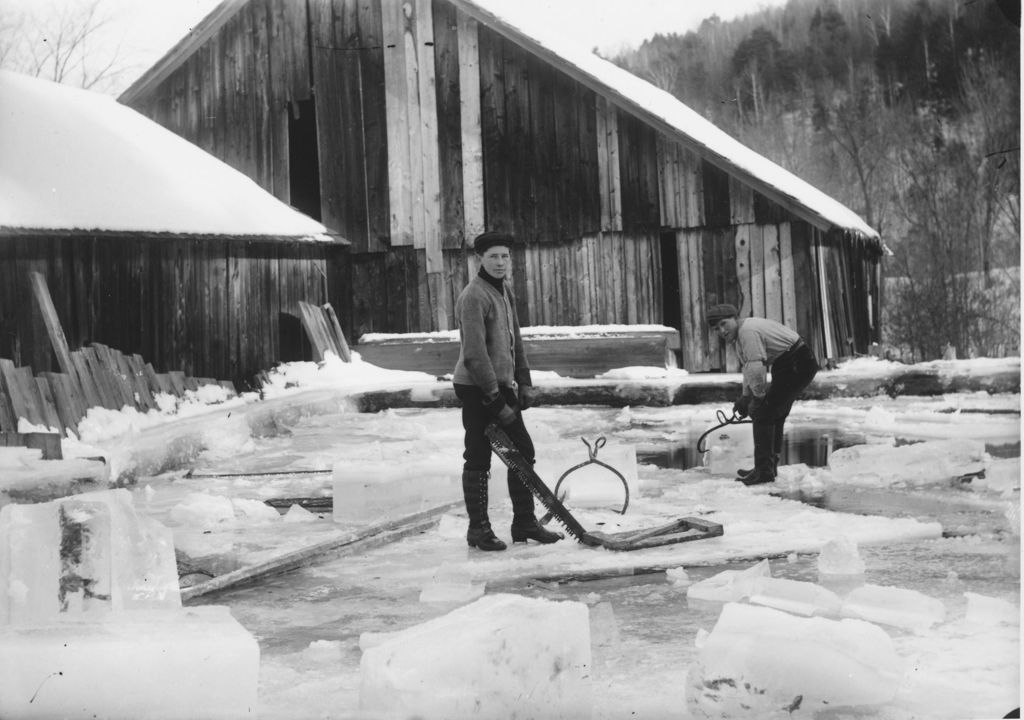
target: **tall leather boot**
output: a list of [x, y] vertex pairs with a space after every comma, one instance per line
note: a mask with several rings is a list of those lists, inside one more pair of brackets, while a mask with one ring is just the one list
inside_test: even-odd
[[488, 510], [488, 471], [464, 471], [462, 475], [462, 484], [465, 503], [469, 520], [469, 527], [467, 533], [467, 545], [485, 551], [499, 551], [507, 549], [507, 545], [495, 536], [489, 521]]
[[534, 511], [534, 498], [529, 489], [510, 471], [507, 477], [507, 482], [510, 498], [513, 508], [513, 519], [511, 527], [512, 543], [525, 542], [532, 540], [544, 544], [550, 544], [564, 538], [563, 534], [547, 530], [538, 523]]
[[773, 452], [773, 467], [775, 476], [778, 476], [778, 467], [781, 456], [781, 452], [784, 446], [784, 425], [785, 419], [781, 419], [776, 421], [774, 425]]
[[739, 480], [746, 486], [775, 482], [774, 455], [775, 424], [755, 421], [753, 425], [754, 455], [755, 465], [753, 473]]

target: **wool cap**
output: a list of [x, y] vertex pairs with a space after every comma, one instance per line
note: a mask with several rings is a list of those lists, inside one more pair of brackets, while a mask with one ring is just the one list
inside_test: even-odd
[[497, 231], [488, 231], [477, 236], [473, 242], [473, 249], [476, 254], [482, 255], [489, 249], [496, 246], [503, 246], [511, 248], [515, 242], [514, 237], [508, 233]]
[[731, 317], [738, 317], [738, 310], [733, 304], [717, 304], [711, 306], [707, 311], [707, 320], [709, 325], [715, 326], [720, 320]]

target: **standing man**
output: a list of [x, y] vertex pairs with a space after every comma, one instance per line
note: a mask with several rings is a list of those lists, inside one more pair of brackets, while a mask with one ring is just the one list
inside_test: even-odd
[[[741, 365], [743, 380], [742, 393], [732, 410], [741, 417], [751, 416], [753, 424], [754, 456], [755, 467], [750, 471], [740, 470], [737, 479], [747, 485], [756, 485], [775, 481], [783, 441], [784, 425], [794, 401], [813, 379], [819, 368], [813, 353], [796, 332], [781, 323], [763, 318], [737, 318], [738, 312], [734, 305], [720, 304], [710, 307], [706, 316], [712, 329], [725, 341], [733, 344]], [[770, 367], [772, 380], [769, 384], [767, 376]]]
[[[462, 419], [465, 431], [464, 465], [462, 479], [464, 498], [469, 520], [467, 545], [486, 551], [506, 550], [506, 544], [495, 536], [488, 517], [488, 483], [492, 451], [484, 429], [492, 422], [498, 422], [530, 464], [536, 460], [534, 447], [521, 413], [528, 407], [532, 384], [515, 305], [511, 284], [506, 281], [511, 269], [511, 246], [515, 243], [512, 235], [491, 231], [475, 237], [473, 248], [480, 261], [480, 269], [460, 294], [454, 309], [460, 332], [460, 353], [454, 372], [453, 384], [456, 395], [462, 403]], [[534, 502], [531, 491], [509, 470], [507, 484], [513, 510], [511, 533], [513, 542], [526, 542], [531, 539], [541, 543], [552, 543], [564, 537], [540, 526], [534, 514]]]

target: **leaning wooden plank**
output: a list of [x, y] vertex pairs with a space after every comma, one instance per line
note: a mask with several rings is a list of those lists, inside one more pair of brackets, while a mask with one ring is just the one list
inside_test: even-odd
[[60, 423], [59, 427], [61, 435], [66, 435], [67, 430], [77, 431], [77, 426], [83, 415], [74, 397], [73, 384], [68, 376], [62, 373], [44, 372], [38, 378], [49, 384], [49, 390], [55, 404]]
[[157, 374], [151, 363], [145, 363], [143, 359], [139, 354], [132, 357], [140, 363], [143, 363], [143, 373], [145, 378], [151, 395], [164, 391]]
[[90, 407], [102, 407], [103, 403], [101, 395], [89, 368], [87, 360], [81, 350], [71, 352], [71, 360], [76, 372], [76, 376], [84, 404], [87, 410]]
[[56, 430], [57, 434], [61, 436], [65, 435], [64, 425], [58, 412], [57, 405], [49, 383], [47, 379], [43, 377], [36, 377], [32, 379], [36, 385], [38, 398], [40, 403], [40, 407], [44, 420], [44, 424], [46, 428]]
[[[37, 413], [33, 399], [35, 392], [31, 392], [29, 387], [24, 380], [23, 373], [18, 370], [10, 360], [0, 359], [0, 379], [10, 401], [16, 424], [19, 419], [24, 419], [33, 424], [38, 424], [41, 419]], [[28, 372], [28, 376], [31, 380], [31, 369], [25, 368]]]
[[145, 410], [154, 409], [156, 404], [153, 398], [145, 368], [145, 364], [140, 355], [135, 354], [129, 357], [125, 357], [125, 361], [134, 379], [135, 385], [135, 391], [138, 397], [140, 406]]
[[217, 591], [223, 590], [306, 566], [325, 556], [337, 557], [341, 555], [361, 552], [423, 531], [435, 525], [443, 514], [462, 505], [461, 501], [446, 504], [395, 520], [377, 524], [355, 532], [351, 532], [287, 553], [257, 564], [235, 570], [181, 590], [181, 598], [183, 602]]
[[155, 375], [157, 383], [158, 383], [161, 391], [158, 392], [169, 395], [177, 395], [174, 384], [171, 379], [169, 373], [161, 373]]
[[[0, 432], [17, 432], [17, 417], [15, 413], [8, 393], [1, 374], [0, 377]], [[11, 364], [13, 368], [13, 362], [8, 360]]]
[[88, 372], [91, 377], [99, 395], [101, 406], [108, 409], [121, 410], [121, 405], [118, 401], [118, 394], [113, 384], [113, 380], [108, 369], [104, 365], [98, 355], [95, 347], [82, 347], [81, 351], [86, 363]]
[[186, 390], [185, 380], [186, 378], [184, 372], [171, 370], [167, 374], [172, 385], [174, 394], [180, 397], [184, 395]]
[[45, 277], [40, 272], [30, 272], [34, 295], [39, 306], [55, 354], [59, 365], [62, 371], [73, 378], [75, 370], [71, 362], [70, 354], [65, 335], [51, 297]]
[[299, 301], [300, 316], [300, 320], [312, 347], [315, 355], [315, 360], [322, 361], [326, 350], [331, 349], [328, 339], [324, 335], [320, 326], [317, 321], [319, 313], [318, 309], [305, 301]]
[[183, 382], [186, 390], [194, 392], [198, 390], [199, 386], [198, 381], [194, 378], [190, 376], [185, 376]]
[[95, 349], [96, 355], [102, 365], [103, 370], [116, 400], [118, 409], [122, 408], [126, 405], [134, 407], [135, 399], [127, 378], [123, 374], [115, 356], [116, 352], [107, 346], [99, 343], [92, 343], [91, 347]]
[[322, 307], [328, 322], [328, 326], [334, 339], [340, 358], [345, 362], [351, 362], [351, 354], [349, 346], [343, 332], [336, 314], [331, 304], [326, 302]]
[[237, 391], [233, 382], [229, 380], [221, 380], [218, 384], [225, 388], [228, 392], [230, 397], [237, 396]]

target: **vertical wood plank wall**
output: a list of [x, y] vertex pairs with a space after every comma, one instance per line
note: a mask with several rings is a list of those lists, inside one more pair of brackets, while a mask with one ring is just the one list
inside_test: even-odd
[[[453, 327], [451, 308], [471, 269], [464, 245], [483, 228], [511, 231], [525, 244], [516, 251], [516, 281], [523, 323], [568, 325], [608, 322], [655, 322], [664, 317], [661, 234], [674, 233], [680, 283], [683, 366], [695, 370], [726, 367], [729, 360], [703, 323], [704, 308], [713, 301], [734, 302], [747, 314], [765, 315], [796, 326], [823, 358], [864, 351], [877, 334], [877, 249], [839, 232], [823, 233], [700, 156], [697, 150], [655, 130], [590, 88], [442, 0], [307, 0], [250, 0], [162, 82], [135, 99], [131, 105], [238, 168], [283, 200], [289, 200], [289, 114], [299, 112], [297, 101], [315, 100], [323, 222], [351, 243], [341, 275], [348, 279], [335, 306], [343, 327], [356, 341], [363, 332], [410, 332]], [[260, 273], [223, 271], [228, 295], [284, 282], [295, 270], [279, 262], [273, 277], [259, 258], [251, 258]], [[168, 248], [167, 262], [180, 264], [181, 248]], [[194, 300], [171, 298], [180, 313]], [[211, 328], [209, 343], [224, 335]], [[254, 316], [251, 333], [263, 332]]]
[[250, 384], [255, 374], [285, 360], [312, 359], [311, 351], [299, 324], [298, 301], [340, 304], [348, 281], [348, 258], [341, 245], [234, 240], [219, 238], [56, 237], [0, 237], [0, 356], [31, 367], [36, 372], [58, 370], [44, 326], [29, 286], [30, 271], [43, 273], [70, 348], [74, 349], [95, 341], [130, 354], [139, 353], [160, 372], [179, 369], [192, 376], [234, 380], [240, 389]]

